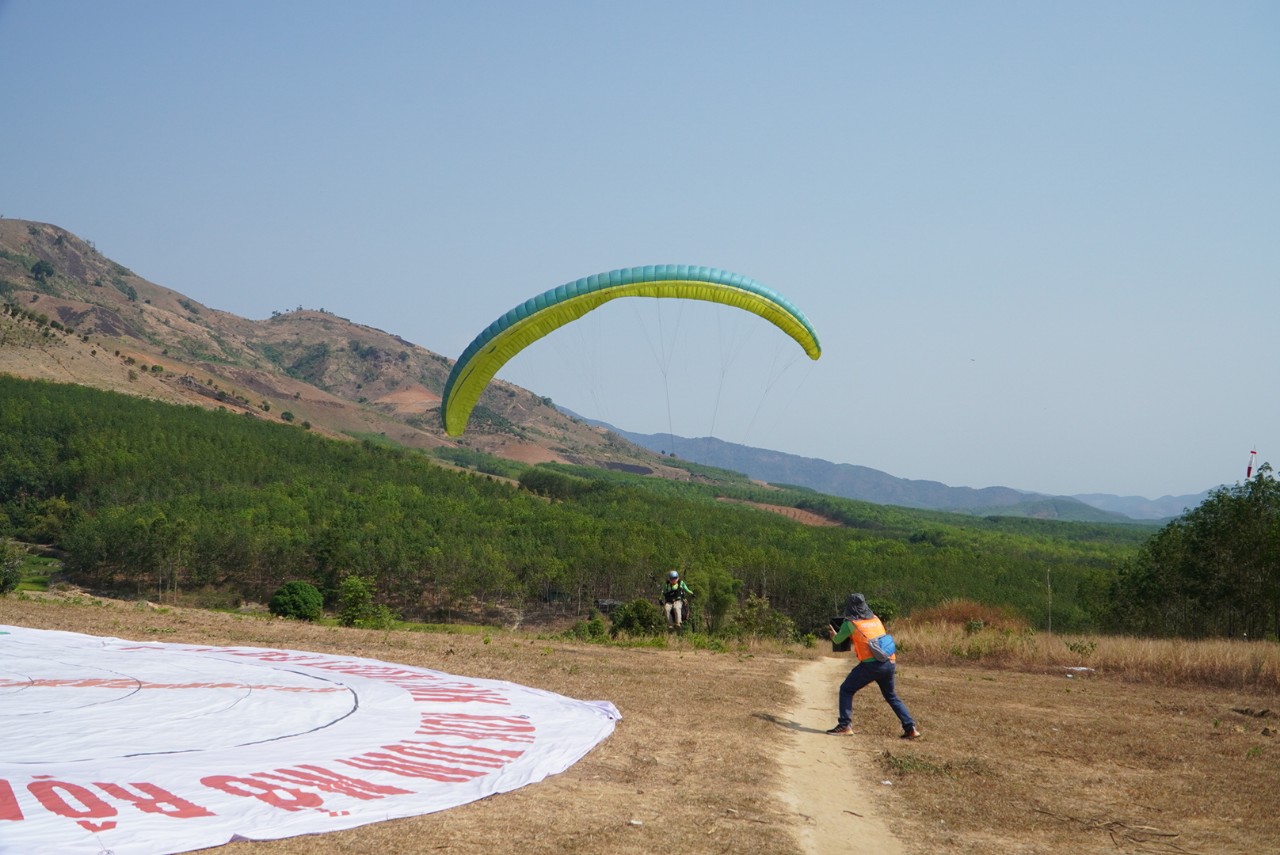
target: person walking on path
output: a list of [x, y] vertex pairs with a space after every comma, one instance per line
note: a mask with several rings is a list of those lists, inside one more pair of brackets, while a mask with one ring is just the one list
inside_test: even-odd
[[873, 682], [877, 684], [883, 697], [898, 718], [903, 728], [902, 739], [918, 739], [921, 734], [906, 706], [897, 695], [895, 687], [896, 655], [890, 655], [886, 661], [879, 661], [872, 653], [869, 644], [871, 640], [886, 634], [882, 621], [874, 614], [861, 593], [853, 593], [847, 598], [844, 619], [838, 631], [832, 626], [828, 626], [828, 634], [834, 645], [851, 638], [855, 657], [858, 662], [841, 684], [838, 697], [838, 723], [826, 733], [841, 735], [852, 734], [852, 708], [854, 695], [861, 689]]

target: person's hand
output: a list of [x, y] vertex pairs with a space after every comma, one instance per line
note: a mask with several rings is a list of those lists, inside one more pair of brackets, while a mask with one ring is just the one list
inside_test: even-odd
[[835, 628], [829, 625], [826, 628], [826, 633], [828, 638], [832, 639], [836, 633]]

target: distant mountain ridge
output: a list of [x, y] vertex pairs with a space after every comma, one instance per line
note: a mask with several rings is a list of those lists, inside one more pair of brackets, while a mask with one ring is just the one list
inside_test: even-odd
[[831, 495], [883, 504], [984, 515], [1001, 514], [1076, 521], [1109, 522], [1156, 522], [1173, 517], [1203, 501], [1209, 491], [1193, 496], [1166, 497], [1156, 500], [1100, 494], [1073, 496], [1051, 496], [999, 486], [982, 488], [954, 487], [936, 481], [903, 479], [869, 467], [839, 463], [736, 444], [710, 437], [692, 439], [664, 434], [640, 434], [588, 419], [636, 444], [660, 453], [666, 451], [696, 463], [734, 470], [768, 483], [795, 485]]
[[1205, 490], [1200, 493], [1176, 496], [1167, 495], [1157, 499], [1150, 499], [1139, 496], [1120, 496], [1094, 493], [1077, 495], [1073, 497], [1096, 508], [1123, 514], [1132, 518], [1142, 520], [1166, 520], [1182, 515], [1185, 511], [1195, 508], [1207, 499], [1211, 491]]

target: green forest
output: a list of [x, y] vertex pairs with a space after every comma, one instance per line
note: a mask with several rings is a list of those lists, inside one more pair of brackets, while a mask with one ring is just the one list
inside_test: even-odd
[[[191, 407], [179, 407], [82, 387], [0, 377], [0, 536], [58, 549], [69, 577], [86, 588], [165, 601], [230, 607], [244, 601], [264, 603], [287, 581], [308, 581], [333, 605], [348, 578], [367, 580], [378, 604], [404, 620], [458, 620], [495, 606], [586, 618], [599, 600], [655, 599], [666, 570], [680, 569], [695, 592], [695, 607], [707, 630], [721, 629], [762, 603], [798, 633], [819, 628], [853, 589], [900, 615], [958, 598], [1006, 608], [1036, 627], [1072, 632], [1131, 626], [1166, 634], [1170, 626], [1151, 620], [1141, 598], [1129, 597], [1118, 610], [1118, 587], [1125, 579], [1156, 585], [1151, 554], [1154, 527], [965, 516], [874, 505], [787, 487], [762, 487], [735, 473], [690, 465], [688, 482], [562, 465], [524, 466], [455, 449], [438, 458], [369, 440], [331, 441], [295, 426]], [[840, 524], [813, 528], [743, 502], [790, 506], [819, 513]]]
[[1116, 582], [1110, 617], [1111, 624], [1139, 634], [1169, 636], [1221, 636], [1280, 639], [1280, 486], [1269, 464], [1263, 464], [1256, 475], [1245, 483], [1217, 489], [1202, 504], [1166, 526], [1144, 544], [1135, 560], [1126, 564]]

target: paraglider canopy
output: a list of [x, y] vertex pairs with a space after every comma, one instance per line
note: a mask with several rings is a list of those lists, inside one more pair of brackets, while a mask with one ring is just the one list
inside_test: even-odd
[[535, 296], [496, 319], [470, 343], [456, 362], [445, 385], [441, 403], [442, 422], [447, 433], [455, 437], [463, 432], [478, 398], [501, 366], [531, 343], [613, 299], [633, 296], [703, 300], [738, 307], [764, 318], [790, 336], [816, 361], [822, 353], [815, 331], [805, 316], [783, 297], [747, 277], [714, 268], [683, 265], [654, 265], [620, 269], [575, 280]]

